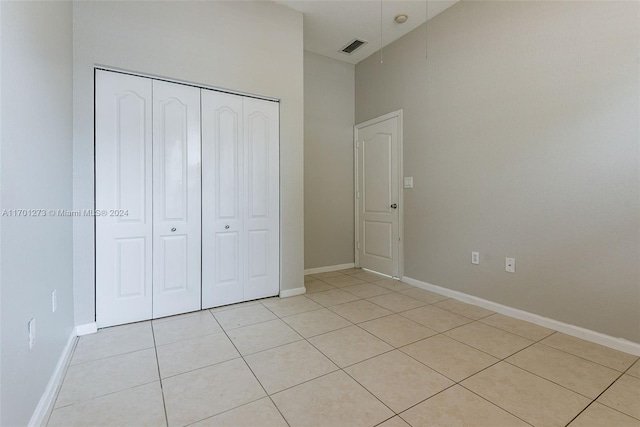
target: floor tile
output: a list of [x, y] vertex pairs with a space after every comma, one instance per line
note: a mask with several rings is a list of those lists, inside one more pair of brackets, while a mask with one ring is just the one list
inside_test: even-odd
[[169, 426], [181, 426], [195, 422], [261, 398], [265, 396], [265, 392], [242, 359], [235, 359], [229, 361], [172, 377], [163, 380], [163, 389]]
[[323, 306], [328, 307], [360, 299], [356, 296], [339, 289], [330, 290], [314, 293], [307, 296], [310, 299]]
[[335, 289], [335, 287], [319, 280], [314, 280], [309, 282], [305, 282], [306, 294], [309, 294], [328, 290]]
[[534, 342], [517, 335], [506, 332], [478, 322], [474, 322], [445, 332], [445, 335], [499, 358], [505, 358], [525, 348]]
[[213, 314], [224, 311], [245, 307], [262, 303], [269, 300], [279, 298], [277, 297], [266, 298], [262, 299], [243, 302], [230, 304], [209, 309], [209, 311]]
[[212, 417], [203, 420], [190, 425], [190, 427], [255, 427], [258, 425], [261, 427], [287, 427], [287, 423], [277, 409], [270, 399], [266, 397]]
[[401, 312], [417, 308], [426, 304], [425, 302], [415, 299], [399, 293], [392, 293], [369, 298], [367, 300], [394, 312]]
[[637, 360], [637, 357], [629, 354], [561, 333], [557, 332], [541, 341], [541, 343], [592, 361], [619, 371], [623, 372]]
[[637, 378], [640, 378], [640, 358], [626, 373]]
[[377, 427], [411, 427], [410, 425], [406, 423], [403, 419], [398, 416], [396, 416], [378, 425]]
[[396, 314], [365, 322], [360, 324], [359, 326], [391, 345], [395, 347], [400, 347], [420, 340], [436, 334], [437, 332], [427, 328], [402, 316]]
[[364, 270], [360, 268], [348, 268], [350, 269], [346, 269], [340, 270], [338, 271], [344, 274], [349, 274], [349, 275], [357, 273], [363, 272]]
[[56, 409], [52, 412], [47, 427], [75, 427], [98, 426], [110, 427], [115, 426], [129, 427], [148, 426], [166, 426], [162, 392], [159, 382], [154, 382], [104, 396], [88, 401]]
[[377, 399], [355, 381], [342, 371], [338, 371], [273, 395], [272, 399], [287, 421], [292, 427], [305, 426], [348, 426], [352, 427], [363, 426], [373, 426], [393, 416], [392, 412]]
[[404, 312], [401, 315], [436, 331], [441, 332], [472, 322], [473, 320], [450, 312], [431, 305]]
[[528, 371], [572, 390], [589, 398], [594, 399], [619, 377], [619, 372], [559, 350], [540, 344], [535, 344], [510, 357], [506, 361]]
[[591, 401], [585, 397], [505, 362], [500, 362], [460, 383], [465, 387], [525, 421], [536, 426], [564, 426], [586, 407]]
[[393, 291], [401, 291], [413, 288], [414, 287], [401, 281], [394, 279], [385, 279], [383, 280], [377, 281], [374, 283], [378, 286], [382, 286]]
[[325, 308], [320, 309], [282, 318], [282, 320], [304, 337], [307, 338], [325, 333], [352, 325], [352, 323]]
[[393, 314], [392, 312], [370, 302], [363, 300], [359, 300], [338, 305], [328, 308], [332, 311], [352, 322], [358, 323]]
[[365, 281], [356, 278], [349, 275], [340, 275], [342, 276], [331, 277], [321, 279], [325, 282], [336, 287], [342, 287], [359, 284], [365, 283]]
[[222, 328], [228, 330], [253, 324], [275, 319], [277, 318], [274, 314], [261, 304], [257, 304], [238, 308], [213, 314]]
[[432, 292], [423, 289], [412, 287], [408, 288], [399, 292], [408, 296], [425, 302], [431, 304], [444, 300], [448, 299], [448, 297]]
[[193, 338], [178, 342], [157, 347], [157, 356], [161, 377], [164, 378], [204, 367], [239, 357], [240, 355], [224, 332], [219, 332], [214, 334]]
[[417, 361], [399, 351], [395, 350], [367, 360], [349, 367], [344, 370], [357, 381], [396, 413], [403, 411], [454, 384], [452, 381]]
[[555, 331], [524, 321], [500, 314], [493, 314], [493, 315], [483, 318], [479, 321], [481, 322], [494, 327], [514, 334], [519, 335], [534, 341], [538, 341], [554, 333]]
[[404, 347], [400, 350], [407, 354], [453, 380], [458, 382], [496, 363], [499, 359], [443, 335], [437, 335]]
[[338, 271], [329, 271], [331, 272], [315, 273], [310, 276], [316, 279], [324, 279], [334, 277], [339, 277], [344, 275], [342, 272]]
[[469, 318], [477, 320], [491, 315], [496, 313], [494, 312], [475, 305], [469, 304], [459, 301], [455, 299], [448, 299], [433, 304], [438, 307], [455, 313]]
[[514, 427], [526, 427], [528, 424], [509, 413], [473, 393], [458, 385], [456, 385], [402, 413], [401, 416], [413, 426], [428, 426], [439, 427], [462, 426], [489, 427], [505, 426]]
[[364, 271], [360, 272], [351, 274], [351, 276], [364, 281], [367, 282], [374, 282], [388, 279], [389, 277], [372, 272], [367, 271]]
[[317, 280], [319, 280], [310, 275], [305, 275], [304, 277], [304, 281], [305, 283]]
[[265, 350], [302, 339], [303, 338], [281, 320], [278, 319], [227, 331], [227, 334], [242, 355], [245, 355]]
[[145, 349], [154, 347], [154, 341], [151, 326], [151, 321], [138, 323], [102, 329], [96, 333], [79, 337], [78, 342], [74, 351], [70, 364], [76, 364]]
[[308, 341], [340, 367], [348, 366], [388, 351], [393, 349], [388, 344], [356, 326], [353, 326], [324, 334], [311, 338]]
[[569, 427], [600, 427], [604, 426], [627, 427], [640, 427], [640, 420], [628, 416], [596, 402], [594, 402], [577, 417], [574, 421], [569, 424]]
[[309, 299], [305, 296], [299, 296], [284, 298], [276, 298], [263, 302], [263, 305], [279, 317], [289, 316], [321, 308], [323, 307]]
[[155, 349], [148, 349], [139, 351], [69, 366], [55, 404], [56, 408], [92, 399], [101, 396], [159, 380]]
[[635, 418], [640, 420], [640, 379], [625, 374], [621, 377], [597, 399], [598, 402], [610, 407]]
[[246, 361], [268, 394], [272, 394], [326, 374], [338, 369], [338, 367], [306, 341], [299, 341], [247, 356]]
[[206, 310], [193, 314], [189, 314], [185, 316], [177, 316], [153, 321], [152, 323], [156, 345], [161, 345], [175, 342], [199, 336], [202, 336], [223, 331], [220, 327], [210, 311]]
[[367, 298], [371, 297], [385, 294], [394, 292], [386, 288], [378, 286], [372, 283], [363, 283], [365, 284], [354, 285], [342, 288], [345, 291], [357, 296], [361, 298]]

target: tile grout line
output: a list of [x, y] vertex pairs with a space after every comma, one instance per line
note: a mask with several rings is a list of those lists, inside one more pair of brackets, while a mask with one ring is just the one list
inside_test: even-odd
[[155, 336], [155, 331], [151, 322], [150, 321], [150, 326], [152, 334], [154, 345], [154, 353], [155, 355], [157, 368], [162, 399], [166, 425], [169, 426], [168, 417], [165, 398], [164, 394], [163, 379], [160, 370], [160, 366]]

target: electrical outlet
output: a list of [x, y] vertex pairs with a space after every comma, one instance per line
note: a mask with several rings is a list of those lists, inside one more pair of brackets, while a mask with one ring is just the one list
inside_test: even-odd
[[51, 305], [52, 313], [55, 313], [57, 310], [57, 291], [55, 288], [51, 293]]
[[480, 262], [479, 252], [471, 252], [471, 260], [472, 264], [478, 265]]
[[506, 272], [515, 273], [515, 258], [508, 258], [508, 256], [505, 260], [505, 270]]
[[35, 344], [36, 332], [35, 328], [36, 324], [35, 322], [35, 318], [32, 318], [28, 323], [28, 331], [29, 349], [31, 350]]
[[410, 189], [408, 188], [413, 188], [413, 177], [404, 177], [404, 188]]

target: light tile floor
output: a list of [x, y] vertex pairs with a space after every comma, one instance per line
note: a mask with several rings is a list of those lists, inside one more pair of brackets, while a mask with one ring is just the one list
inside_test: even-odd
[[51, 426], [331, 426], [569, 426], [640, 426], [640, 363], [638, 357], [607, 348], [357, 269], [306, 276], [307, 295], [283, 299], [271, 298], [151, 321], [104, 329], [79, 339], [47, 425]]

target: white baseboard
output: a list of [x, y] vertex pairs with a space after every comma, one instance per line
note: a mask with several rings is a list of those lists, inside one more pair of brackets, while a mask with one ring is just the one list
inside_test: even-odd
[[76, 326], [76, 334], [77, 336], [81, 336], [96, 333], [97, 331], [97, 325], [94, 321], [93, 323], [90, 323]]
[[541, 326], [548, 328], [579, 338], [617, 350], [638, 356], [640, 356], [640, 344], [621, 338], [614, 337], [598, 332], [538, 315], [525, 311], [507, 306], [457, 291], [445, 288], [405, 276], [402, 280], [408, 284], [487, 309]]
[[355, 264], [356, 263], [348, 263], [346, 264], [342, 264], [330, 266], [320, 267], [307, 269], [303, 270], [305, 275], [311, 274], [315, 274], [334, 271], [352, 268], [354, 268]]
[[304, 294], [306, 293], [306, 289], [303, 285], [303, 287], [295, 288], [293, 289], [281, 290], [279, 295], [281, 299], [282, 298], [290, 297]]
[[49, 381], [29, 422], [29, 427], [39, 427], [44, 424], [48, 415], [52, 408], [56, 394], [62, 382], [67, 365], [72, 353], [76, 339], [76, 331], [73, 330], [60, 356], [54, 371]]

